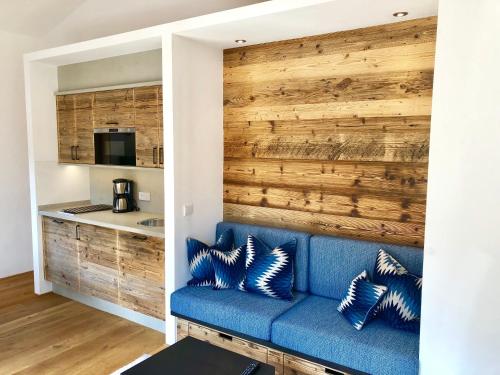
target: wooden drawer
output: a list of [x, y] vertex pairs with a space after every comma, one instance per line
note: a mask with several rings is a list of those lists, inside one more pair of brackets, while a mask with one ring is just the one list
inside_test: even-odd
[[324, 374], [345, 375], [349, 374], [349, 373], [329, 368], [323, 366], [288, 354], [284, 354], [284, 375], [315, 375]]
[[189, 324], [188, 321], [180, 319], [178, 319], [176, 320], [177, 330], [177, 341], [179, 341], [188, 336], [189, 336], [188, 332], [189, 328]]
[[270, 348], [268, 350], [268, 356], [267, 363], [271, 365], [275, 368], [275, 375], [283, 375], [284, 371], [284, 353], [281, 352]]
[[244, 340], [197, 324], [189, 322], [189, 336], [202, 340], [242, 355], [252, 358], [261, 362], [267, 363], [268, 355], [268, 351], [267, 347]]

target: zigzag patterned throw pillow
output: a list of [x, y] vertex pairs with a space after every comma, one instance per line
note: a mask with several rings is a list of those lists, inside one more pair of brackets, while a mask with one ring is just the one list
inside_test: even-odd
[[215, 275], [210, 252], [213, 248], [224, 252], [232, 250], [234, 245], [234, 234], [231, 228], [221, 234], [215, 245], [209, 246], [202, 242], [192, 238], [187, 238], [187, 252], [190, 271], [193, 277], [194, 278], [187, 283], [191, 286], [215, 286]]
[[388, 290], [377, 309], [376, 314], [381, 316], [385, 320], [393, 327], [414, 332], [419, 332], [420, 324], [421, 294], [422, 282], [422, 278], [410, 273], [393, 257], [383, 250], [379, 250], [374, 273], [374, 281], [387, 286]]
[[372, 318], [377, 307], [382, 298], [387, 291], [387, 287], [374, 284], [369, 281], [367, 271], [365, 270], [353, 279], [346, 294], [337, 308], [356, 330], [361, 330], [366, 323]]
[[238, 287], [243, 281], [245, 277], [246, 267], [245, 269], [246, 253], [246, 244], [240, 247], [226, 252], [213, 249], [211, 251], [212, 263], [215, 273], [215, 284], [214, 289], [218, 290], [223, 289], [229, 289]]
[[244, 288], [240, 289], [270, 297], [288, 300], [292, 300], [293, 296], [292, 292], [294, 277], [294, 262], [296, 251], [296, 241], [295, 239], [272, 249], [266, 244], [252, 235], [248, 235], [247, 244], [246, 267], [246, 276], [244, 282]]

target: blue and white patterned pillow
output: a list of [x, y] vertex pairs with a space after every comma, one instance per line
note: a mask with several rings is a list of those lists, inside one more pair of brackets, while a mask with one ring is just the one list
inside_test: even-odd
[[385, 320], [393, 327], [419, 333], [420, 325], [421, 296], [422, 278], [410, 273], [393, 257], [383, 250], [379, 250], [374, 273], [374, 282], [388, 286], [388, 291], [381, 302], [376, 312], [377, 316], [381, 316]]
[[253, 235], [249, 235], [247, 241], [246, 274], [243, 290], [275, 298], [289, 300], [293, 299], [292, 291], [294, 279], [294, 262], [296, 251], [296, 239], [292, 240], [273, 249]]
[[231, 228], [221, 234], [215, 245], [209, 246], [202, 242], [192, 238], [187, 238], [187, 252], [190, 271], [193, 277], [194, 278], [187, 283], [191, 286], [215, 286], [215, 276], [210, 251], [211, 249], [215, 249], [223, 251], [229, 251], [233, 249], [234, 243], [234, 234]]
[[336, 309], [351, 323], [356, 330], [361, 330], [366, 323], [373, 317], [377, 307], [382, 298], [387, 291], [387, 286], [373, 284], [369, 281], [367, 271], [365, 270], [353, 279], [346, 294]]
[[223, 289], [229, 289], [238, 287], [243, 281], [245, 277], [246, 267], [245, 268], [246, 254], [246, 244], [240, 247], [226, 252], [214, 249], [211, 250], [212, 263], [215, 274], [215, 282], [214, 289], [218, 290]]

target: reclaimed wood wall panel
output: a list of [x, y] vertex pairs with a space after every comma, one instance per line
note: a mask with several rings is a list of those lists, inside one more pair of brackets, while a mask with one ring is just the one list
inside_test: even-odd
[[305, 231], [418, 246], [423, 246], [435, 43], [437, 21], [434, 17], [386, 25], [226, 50], [224, 57], [224, 217], [229, 220], [291, 228]]

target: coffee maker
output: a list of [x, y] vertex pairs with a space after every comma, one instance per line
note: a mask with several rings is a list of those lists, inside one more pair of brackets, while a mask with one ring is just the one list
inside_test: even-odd
[[135, 210], [135, 202], [133, 198], [133, 181], [125, 179], [119, 178], [121, 179], [113, 179], [113, 213], [120, 213], [129, 212]]

